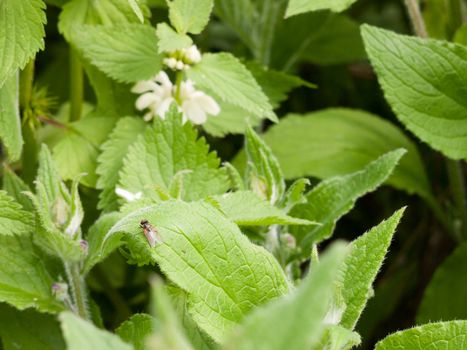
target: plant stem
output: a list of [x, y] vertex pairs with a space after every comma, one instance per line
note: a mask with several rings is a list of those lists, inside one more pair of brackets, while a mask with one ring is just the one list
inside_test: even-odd
[[463, 168], [461, 161], [457, 161], [448, 159], [446, 161], [448, 174], [450, 185], [451, 192], [454, 200], [456, 221], [454, 224], [454, 229], [462, 239], [467, 239], [467, 209], [466, 192], [464, 179]]
[[77, 263], [70, 263], [64, 262], [66, 272], [68, 277], [68, 281], [70, 285], [74, 304], [77, 314], [84, 319], [90, 319], [87, 303], [86, 286], [83, 277], [81, 276], [79, 264]]
[[177, 103], [181, 106], [181, 86], [183, 79], [183, 72], [181, 71], [177, 71], [176, 76], [175, 96], [175, 99]]
[[75, 49], [70, 47], [70, 117], [70, 121], [75, 121], [80, 119], [82, 112], [82, 108], [84, 92], [83, 79], [83, 67], [78, 54]]
[[31, 186], [35, 177], [37, 161], [37, 151], [38, 145], [37, 141], [33, 116], [31, 112], [31, 102], [33, 87], [34, 75], [35, 61], [33, 58], [20, 73], [20, 86], [19, 97], [22, 116], [22, 131], [24, 143], [22, 155], [22, 178]]
[[428, 36], [428, 35], [423, 17], [421, 13], [419, 5], [418, 0], [404, 0], [410, 19], [416, 34], [420, 37], [425, 38], [429, 37]]

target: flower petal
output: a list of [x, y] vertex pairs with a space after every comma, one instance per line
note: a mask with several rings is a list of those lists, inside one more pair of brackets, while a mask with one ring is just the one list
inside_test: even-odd
[[151, 92], [147, 92], [142, 95], [136, 100], [136, 104], [135, 105], [138, 110], [143, 110], [147, 108], [151, 105], [156, 103], [159, 101], [159, 97], [155, 94]]

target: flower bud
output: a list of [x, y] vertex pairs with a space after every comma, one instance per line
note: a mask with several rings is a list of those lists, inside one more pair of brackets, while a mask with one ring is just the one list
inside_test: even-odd
[[65, 283], [61, 282], [57, 282], [52, 285], [52, 293], [54, 297], [58, 300], [62, 302], [64, 302], [69, 299], [68, 290], [68, 285]]

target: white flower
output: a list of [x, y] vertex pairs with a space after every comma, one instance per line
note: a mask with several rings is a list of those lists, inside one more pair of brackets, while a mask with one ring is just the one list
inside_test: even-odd
[[182, 103], [181, 107], [184, 121], [189, 120], [195, 124], [202, 124], [206, 122], [208, 114], [215, 116], [220, 113], [220, 107], [214, 99], [203, 92], [195, 89], [192, 81], [188, 80], [181, 83], [180, 96]]
[[131, 202], [142, 198], [142, 194], [141, 192], [133, 193], [127, 190], [118, 187], [115, 189], [115, 193], [120, 197], [123, 198], [129, 202]]
[[149, 121], [156, 115], [160, 116], [163, 119], [171, 104], [175, 101], [173, 97], [173, 85], [166, 73], [162, 71], [156, 75], [153, 80], [143, 81], [139, 82], [132, 88], [132, 92], [142, 94], [136, 101], [136, 108], [141, 111], [145, 109], [149, 109], [149, 112], [145, 114], [144, 119], [145, 121]]
[[195, 64], [200, 62], [202, 57], [201, 54], [196, 45], [193, 45], [186, 49], [184, 49], [184, 55], [187, 61], [189, 61], [190, 64]]

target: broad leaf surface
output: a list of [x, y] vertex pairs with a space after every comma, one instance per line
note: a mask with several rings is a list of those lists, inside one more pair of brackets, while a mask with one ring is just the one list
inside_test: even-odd
[[0, 235], [18, 235], [16, 236], [26, 235], [34, 231], [34, 219], [31, 213], [23, 210], [20, 204], [18, 203], [4, 191], [0, 191]]
[[143, 192], [143, 196], [158, 197], [155, 193], [156, 187], [167, 192], [177, 173], [184, 172], [181, 198], [188, 200], [194, 200], [203, 198], [208, 195], [222, 194], [228, 189], [229, 185], [225, 169], [219, 168], [220, 162], [215, 153], [209, 151], [209, 147], [204, 138], [199, 138], [195, 129], [188, 123], [182, 125], [181, 115], [172, 109], [164, 120], [156, 118], [152, 127], [148, 127], [144, 134], [139, 137], [135, 143], [130, 146], [120, 173], [120, 180], [118, 186], [133, 193]]
[[214, 4], [214, 0], [199, 0], [195, 1], [189, 0], [168, 0], [169, 14], [169, 18], [172, 24], [180, 34], [192, 33], [190, 34], [199, 34], [207, 24]]
[[[3, 86], [0, 87], [0, 140], [6, 148], [9, 160], [14, 162], [20, 158], [23, 145], [23, 138], [21, 130], [21, 124], [19, 106], [19, 91], [18, 74], [13, 74], [11, 77], [7, 78]], [[0, 11], [2, 6], [0, 3]]]
[[[209, 204], [200, 202], [187, 203], [179, 201], [169, 201], [133, 212], [115, 225], [107, 235], [107, 239], [111, 239], [114, 235], [122, 234], [134, 259], [140, 262], [156, 262], [168, 278], [188, 293], [190, 312], [200, 328], [217, 341], [221, 341], [230, 330], [247, 314], [255, 307], [286, 293], [289, 289], [288, 282], [278, 263], [269, 252], [253, 244], [242, 234], [237, 226]], [[151, 248], [138, 225], [142, 219], [146, 219], [158, 230], [163, 242]]]
[[467, 91], [467, 47], [442, 41], [423, 39], [396, 34], [388, 31], [368, 26], [362, 26], [362, 32], [366, 49], [377, 74], [386, 98], [396, 115], [403, 124], [420, 139], [450, 158], [457, 159], [467, 159], [467, 106], [464, 91]]
[[345, 10], [353, 4], [357, 0], [290, 0], [287, 9], [286, 13], [286, 17], [289, 17], [303, 13], [313, 11], [326, 10], [330, 10], [334, 12], [341, 12]]

